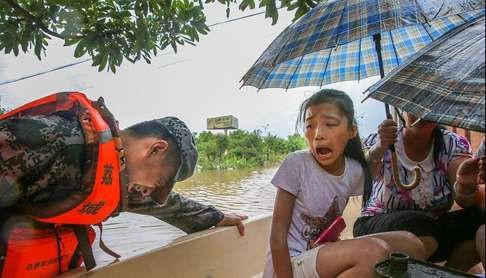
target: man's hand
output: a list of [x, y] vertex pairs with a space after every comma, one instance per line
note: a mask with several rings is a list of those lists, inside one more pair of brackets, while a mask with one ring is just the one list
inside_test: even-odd
[[245, 228], [243, 222], [241, 221], [249, 218], [245, 215], [241, 215], [233, 213], [228, 213], [230, 214], [225, 214], [223, 219], [215, 225], [217, 226], [215, 227], [228, 226], [237, 226], [239, 232], [242, 237], [243, 237]]

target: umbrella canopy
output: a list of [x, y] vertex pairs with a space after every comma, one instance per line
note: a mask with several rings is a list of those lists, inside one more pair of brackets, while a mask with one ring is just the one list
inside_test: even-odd
[[[271, 43], [243, 78], [243, 86], [253, 86], [257, 88], [289, 88], [307, 86], [318, 86], [348, 80], [358, 80], [380, 74], [380, 62], [382, 61], [382, 75], [402, 63], [405, 59], [450, 30], [466, 22], [473, 20], [484, 13], [484, 0], [429, 0], [425, 1], [397, 0], [338, 0], [319, 4], [300, 19], [289, 26]], [[376, 44], [377, 34], [381, 36], [381, 44]]]
[[439, 39], [421, 50], [379, 82], [371, 87], [369, 96], [411, 113], [422, 119], [481, 132], [485, 132], [485, 20], [484, 16], [473, 22], [465, 24]]

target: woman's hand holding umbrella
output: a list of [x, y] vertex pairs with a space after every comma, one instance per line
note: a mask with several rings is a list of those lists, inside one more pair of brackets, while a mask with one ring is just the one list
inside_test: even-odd
[[397, 130], [398, 130], [396, 122], [390, 119], [385, 119], [378, 127], [378, 136], [376, 144], [368, 151], [367, 155], [368, 163], [370, 163], [371, 168], [371, 172], [372, 172], [374, 176], [377, 169], [377, 165], [381, 162], [385, 152], [389, 147], [389, 146], [394, 144], [397, 140]]
[[[394, 120], [390, 119], [386, 119], [378, 126], [378, 138], [377, 142], [373, 147], [368, 153], [368, 161], [371, 165], [371, 171], [374, 176], [376, 174], [377, 166], [383, 156], [385, 152], [388, 148], [392, 149], [393, 147], [397, 140], [397, 133], [398, 129], [397, 124]], [[412, 183], [408, 184], [402, 184], [399, 178], [396, 153], [392, 150], [392, 161], [393, 179], [396, 185], [400, 188], [404, 190], [411, 190], [415, 188], [420, 182], [421, 178], [421, 174], [419, 166], [414, 168], [415, 177]]]

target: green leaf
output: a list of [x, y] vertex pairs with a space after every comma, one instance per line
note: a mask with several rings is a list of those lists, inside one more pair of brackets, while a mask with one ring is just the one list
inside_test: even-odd
[[303, 5], [299, 6], [299, 7], [295, 13], [294, 19], [293, 19], [294, 21], [298, 19], [309, 11], [309, 8], [306, 6]]
[[82, 39], [80, 38], [78, 39], [65, 39], [64, 47], [65, 46], [69, 46], [73, 45], [77, 43]]
[[30, 39], [29, 34], [29, 33], [25, 31], [21, 34], [20, 38], [20, 42], [22, 50], [24, 53], [27, 52], [29, 44]]
[[243, 11], [248, 7], [248, 3], [246, 1], [242, 1], [239, 6], [239, 9]]
[[44, 49], [43, 42], [42, 34], [39, 33], [35, 35], [34, 52], [38, 59], [41, 60], [41, 51]]
[[254, 9], [255, 8], [255, 4], [254, 0], [242, 0], [241, 5], [240, 3], [239, 9], [243, 11], [248, 7], [250, 7], [250, 9]]
[[19, 52], [18, 44], [15, 44], [13, 48], [13, 52], [15, 56], [18, 56]]
[[147, 57], [148, 56], [142, 55], [143, 58], [147, 64], [151, 64], [151, 60]]
[[116, 65], [112, 62], [110, 62], [110, 70], [114, 73], [116, 73]]
[[102, 71], [106, 66], [108, 61], [108, 54], [106, 53], [102, 54], [100, 55], [103, 55], [99, 58], [100, 60], [98, 70], [98, 71]]
[[177, 53], [177, 45], [175, 41], [171, 41], [170, 43], [175, 53]]
[[74, 53], [74, 57], [78, 58], [84, 55], [87, 51], [88, 50], [86, 46], [88, 42], [87, 38], [82, 38], [84, 39], [81, 39], [75, 49]]
[[266, 0], [266, 8], [265, 17], [271, 17], [272, 19], [272, 25], [273, 25], [277, 22], [278, 18], [278, 9], [277, 11], [275, 0]]

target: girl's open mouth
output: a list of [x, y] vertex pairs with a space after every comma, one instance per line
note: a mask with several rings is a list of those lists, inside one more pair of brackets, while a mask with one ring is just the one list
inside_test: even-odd
[[316, 154], [317, 154], [319, 159], [325, 159], [330, 158], [332, 154], [332, 150], [330, 148], [324, 147], [319, 147], [317, 148], [316, 149]]

